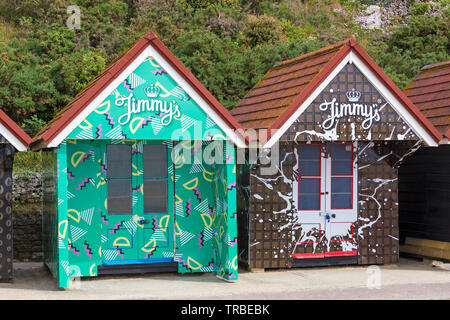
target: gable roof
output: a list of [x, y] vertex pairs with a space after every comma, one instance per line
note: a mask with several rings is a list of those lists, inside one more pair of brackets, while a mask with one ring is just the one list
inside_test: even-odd
[[405, 114], [410, 122], [414, 122], [417, 127], [423, 128], [423, 138], [429, 145], [436, 145], [441, 138], [440, 134], [417, 108], [396, 85], [392, 82], [353, 38], [351, 38], [331, 46], [288, 60], [275, 64], [238, 104], [230, 113], [247, 129], [269, 129], [270, 140], [264, 145], [269, 148], [281, 135], [294, 120], [301, 106], [309, 102], [326, 81], [331, 81], [333, 73], [347, 62], [358, 62], [358, 66], [363, 67], [363, 74], [370, 73], [378, 84], [388, 90], [384, 93], [391, 98], [385, 97], [391, 104], [393, 99], [406, 110]]
[[223, 130], [231, 134], [230, 138], [234, 143], [242, 146], [244, 144], [239, 136], [230, 132], [233, 130], [243, 130], [241, 126], [229, 113], [196, 78], [170, 51], [152, 32], [148, 32], [131, 48], [125, 53], [113, 62], [81, 91], [77, 94], [73, 100], [64, 108], [32, 139], [31, 148], [35, 150], [47, 147], [54, 147], [62, 141], [67, 135], [63, 130], [76, 120], [80, 122], [80, 114], [101, 94], [106, 90], [108, 86], [122, 74], [149, 46], [161, 56], [169, 65], [195, 92], [212, 110], [229, 130]]
[[26, 151], [28, 147], [31, 142], [31, 138], [2, 110], [0, 108], [0, 134], [19, 151]]
[[343, 56], [345, 49], [345, 41], [289, 60], [276, 63], [233, 109], [231, 113], [240, 123], [245, 129], [269, 129], [274, 123], [286, 110], [298, 96], [315, 78], [317, 83], [317, 76], [329, 62], [339, 56]]
[[450, 61], [446, 61], [441, 63], [431, 64], [423, 67], [411, 82], [404, 88], [404, 92], [408, 97], [421, 111], [444, 137], [450, 138]]

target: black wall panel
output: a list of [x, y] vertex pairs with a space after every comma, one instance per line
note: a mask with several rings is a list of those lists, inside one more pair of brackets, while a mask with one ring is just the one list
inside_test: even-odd
[[399, 210], [400, 218], [399, 222], [401, 239], [408, 237], [420, 238], [441, 241], [450, 241], [450, 145], [442, 145], [436, 148], [434, 147], [422, 147], [399, 168]]
[[9, 143], [0, 143], [0, 282], [11, 281], [13, 277], [13, 231], [12, 208], [12, 170], [15, 150]]

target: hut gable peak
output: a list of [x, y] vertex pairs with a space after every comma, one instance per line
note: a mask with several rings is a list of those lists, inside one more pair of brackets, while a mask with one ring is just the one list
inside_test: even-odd
[[[264, 147], [270, 147], [283, 137], [305, 111], [336, 77], [340, 73], [350, 65], [354, 66], [374, 88], [382, 99], [387, 102], [400, 117], [407, 127], [428, 145], [435, 145], [440, 139], [440, 134], [403, 93], [384, 73], [353, 38], [287, 61], [276, 64], [250, 92], [241, 100], [232, 113], [244, 127], [255, 129], [269, 129], [269, 138]], [[359, 108], [346, 109], [348, 113], [355, 113], [367, 126], [377, 119], [377, 111], [370, 103]], [[339, 92], [352, 106], [363, 92], [349, 88], [343, 92]], [[325, 135], [321, 137], [330, 140], [340, 140], [337, 135]], [[322, 105], [328, 113], [332, 112], [330, 106]], [[333, 121], [332, 115], [328, 115], [331, 126]], [[354, 139], [358, 139], [357, 135]]]
[[226, 110], [167, 48], [162, 43], [151, 31], [143, 37], [129, 50], [108, 67], [79, 93], [33, 140], [31, 147], [35, 150], [47, 147], [56, 147], [66, 139], [170, 139], [172, 131], [180, 129], [182, 133], [193, 131], [192, 127], [202, 125], [202, 139], [217, 137], [230, 140], [238, 146], [244, 146], [243, 140], [235, 132], [240, 126]]

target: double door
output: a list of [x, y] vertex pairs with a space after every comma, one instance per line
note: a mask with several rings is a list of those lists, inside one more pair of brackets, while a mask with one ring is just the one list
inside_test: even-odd
[[107, 195], [105, 201], [107, 213], [103, 219], [102, 230], [102, 260], [103, 265], [166, 262], [173, 261], [174, 253], [173, 179], [170, 173], [171, 164], [170, 159], [171, 145], [159, 141], [131, 140], [124, 140], [117, 144], [108, 144], [104, 153], [107, 173]]
[[295, 169], [298, 174], [298, 181], [294, 187], [294, 195], [297, 214], [296, 225], [294, 226], [295, 246], [291, 258], [298, 259], [319, 258], [357, 255], [357, 164], [355, 157], [356, 143], [332, 143], [312, 144], [300, 144], [296, 150], [297, 162]]

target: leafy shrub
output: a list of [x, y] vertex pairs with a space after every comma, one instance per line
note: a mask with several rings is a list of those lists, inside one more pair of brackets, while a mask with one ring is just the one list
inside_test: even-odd
[[280, 21], [270, 16], [264, 15], [258, 16], [248, 14], [246, 22], [242, 31], [242, 35], [240, 39], [242, 43], [248, 46], [253, 47], [264, 44], [275, 44], [284, 40], [285, 38]]
[[[33, 136], [46, 123], [106, 66], [135, 43], [142, 35], [151, 30], [160, 38], [222, 104], [231, 109], [273, 64], [281, 60], [292, 58], [349, 37], [354, 36], [396, 84], [403, 88], [423, 65], [449, 59], [448, 0], [423, 1], [401, 0], [315, 0], [260, 0], [164, 0], [9, 0], [0, 3], [0, 29], [5, 31], [0, 40], [0, 107]], [[388, 33], [382, 30], [363, 30], [356, 19], [368, 4], [388, 6], [392, 15], [392, 27]], [[81, 30], [71, 30], [66, 27], [68, 5], [78, 5], [81, 10]], [[406, 8], [405, 13], [398, 13], [396, 8]]]

